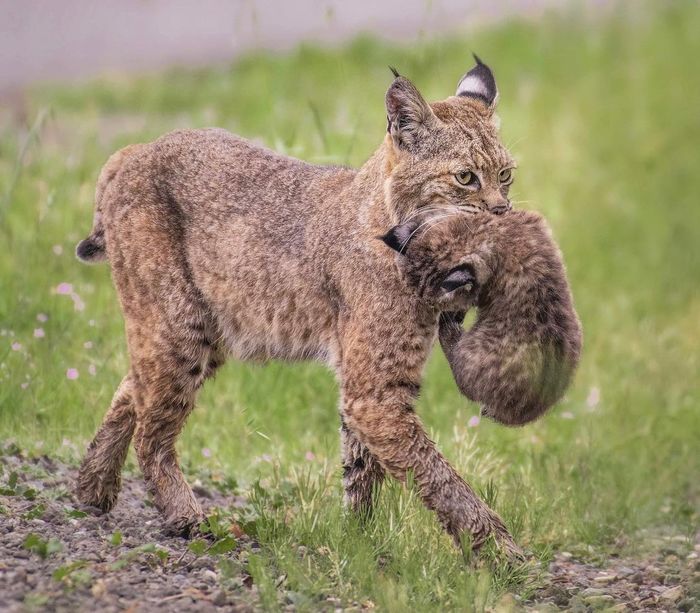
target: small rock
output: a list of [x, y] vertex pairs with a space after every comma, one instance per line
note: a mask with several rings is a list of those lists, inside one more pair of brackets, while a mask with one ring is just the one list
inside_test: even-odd
[[573, 556], [573, 554], [567, 551], [562, 551], [564, 552], [560, 552], [559, 556], [564, 559], [567, 560], [571, 559]]
[[682, 586], [678, 585], [677, 586], [670, 588], [666, 590], [660, 594], [660, 599], [667, 603], [676, 603], [682, 598], [683, 594], [683, 590]]
[[213, 594], [212, 599], [212, 604], [219, 607], [223, 606], [227, 604], [227, 593], [223, 590], [218, 590]]
[[597, 595], [591, 596], [584, 598], [584, 602], [595, 610], [601, 610], [609, 607], [614, 604], [614, 598], [609, 595], [603, 594], [601, 595]]
[[581, 592], [581, 596], [585, 598], [591, 596], [595, 596], [604, 595], [605, 593], [603, 589], [590, 587], [585, 589]]
[[594, 582], [600, 584], [608, 584], [613, 582], [617, 579], [617, 575], [613, 574], [602, 574], [594, 578]]
[[212, 569], [216, 563], [212, 559], [203, 556], [194, 561], [190, 566], [194, 569]]
[[656, 582], [663, 582], [664, 574], [661, 570], [656, 567], [649, 565], [645, 570], [646, 574], [652, 579]]
[[630, 577], [630, 581], [636, 584], [640, 585], [644, 583], [644, 574], [641, 572], [637, 572], [632, 576]]
[[96, 599], [100, 599], [106, 592], [106, 586], [104, 580], [99, 579], [91, 586], [91, 593]]

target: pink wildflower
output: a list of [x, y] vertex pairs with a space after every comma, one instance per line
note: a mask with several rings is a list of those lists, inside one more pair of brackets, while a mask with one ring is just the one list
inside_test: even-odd
[[34, 329], [33, 336], [36, 338], [44, 338], [45, 336], [45, 332], [43, 328], [39, 327], [39, 328]]
[[74, 309], [77, 311], [83, 311], [85, 308], [85, 304], [80, 297], [79, 295], [74, 292], [70, 294], [74, 304]]
[[61, 282], [56, 288], [56, 293], [62, 295], [71, 295], [73, 292], [73, 287], [71, 283]]
[[594, 386], [590, 390], [586, 400], [587, 407], [591, 410], [594, 410], [600, 402], [600, 392], [599, 388]]
[[203, 457], [207, 458], [211, 458], [212, 454], [212, 453], [211, 449], [204, 447], [206, 448], [202, 448], [201, 452]]
[[307, 451], [305, 454], [305, 459], [308, 461], [314, 461], [316, 457], [314, 453], [311, 451]]
[[91, 376], [95, 376], [96, 374], [96, 368], [94, 364], [90, 364], [88, 367], [88, 372]]
[[70, 380], [74, 380], [78, 378], [79, 377], [79, 373], [77, 369], [73, 368], [69, 368], [66, 372], [66, 377]]
[[17, 351], [21, 350], [22, 346], [19, 342], [16, 341], [11, 344], [11, 348], [13, 351]]
[[474, 428], [478, 426], [480, 422], [480, 417], [477, 415], [473, 415], [468, 421], [468, 426]]
[[39, 313], [36, 318], [38, 321], [43, 323], [49, 320], [47, 315], [43, 313]]
[[87, 341], [83, 343], [83, 347], [86, 349], [90, 349], [94, 346], [93, 345], [92, 341]]

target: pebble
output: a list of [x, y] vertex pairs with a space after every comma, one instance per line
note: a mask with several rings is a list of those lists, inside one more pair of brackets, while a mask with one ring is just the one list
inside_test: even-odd
[[223, 606], [227, 604], [227, 593], [223, 590], [217, 590], [212, 597], [212, 604], [219, 607]]
[[617, 575], [613, 574], [603, 574], [594, 578], [594, 582], [600, 584], [608, 584], [613, 582], [617, 579]]
[[677, 586], [670, 588], [666, 590], [660, 594], [660, 599], [668, 603], [674, 603], [678, 601], [682, 598], [683, 594], [683, 590], [682, 586], [678, 585]]
[[644, 581], [644, 574], [641, 572], [636, 572], [635, 574], [630, 577], [630, 581], [636, 584], [642, 584]]
[[603, 594], [601, 595], [597, 595], [591, 596], [584, 598], [584, 602], [588, 605], [594, 609], [601, 609], [606, 608], [610, 606], [614, 603], [614, 598], [609, 595]]
[[580, 595], [585, 598], [591, 596], [595, 596], [604, 595], [605, 593], [603, 589], [590, 587], [583, 590]]

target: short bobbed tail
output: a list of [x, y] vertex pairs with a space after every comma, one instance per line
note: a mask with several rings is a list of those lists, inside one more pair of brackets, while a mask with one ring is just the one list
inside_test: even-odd
[[78, 243], [76, 250], [76, 257], [84, 263], [96, 263], [108, 260], [107, 255], [103, 214], [105, 207], [105, 198], [109, 198], [106, 192], [118, 174], [124, 162], [135, 153], [142, 149], [145, 145], [135, 144], [123, 148], [113, 154], [108, 160], [102, 169], [96, 185], [95, 200], [95, 210], [92, 231], [90, 235]]
[[106, 261], [107, 259], [104, 236], [104, 231], [98, 233], [94, 233], [79, 242], [76, 248], [76, 255], [78, 259], [85, 263], [96, 263]]

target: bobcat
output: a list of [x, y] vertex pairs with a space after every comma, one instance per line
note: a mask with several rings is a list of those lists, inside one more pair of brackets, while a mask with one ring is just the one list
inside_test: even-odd
[[333, 369], [339, 379], [343, 477], [347, 504], [358, 513], [370, 511], [373, 491], [387, 474], [403, 481], [410, 470], [426, 505], [436, 511], [444, 527], [458, 541], [465, 532], [477, 548], [492, 532], [508, 552], [518, 552], [502, 521], [471, 490], [429, 440], [414, 409], [424, 366], [437, 334], [439, 310], [426, 302], [403, 281], [391, 251], [377, 236], [420, 213], [459, 214], [477, 211], [503, 213], [512, 208], [508, 196], [514, 162], [498, 138], [494, 113], [497, 91], [492, 71], [477, 58], [476, 66], [461, 78], [455, 96], [429, 105], [411, 82], [397, 73], [386, 94], [387, 132], [384, 142], [359, 170], [313, 165], [276, 154], [220, 129], [174, 131], [149, 144], [132, 145], [112, 155], [103, 169], [96, 186], [96, 206], [92, 234], [77, 246], [77, 257], [88, 262], [108, 259], [125, 319], [130, 366], [78, 472], [77, 495], [82, 502], [109, 511], [120, 490], [120, 473], [132, 436], [143, 476], [169, 528], [186, 535], [204, 516], [179, 467], [174, 444], [194, 404], [196, 391], [228, 357], [246, 360], [320, 360]]

